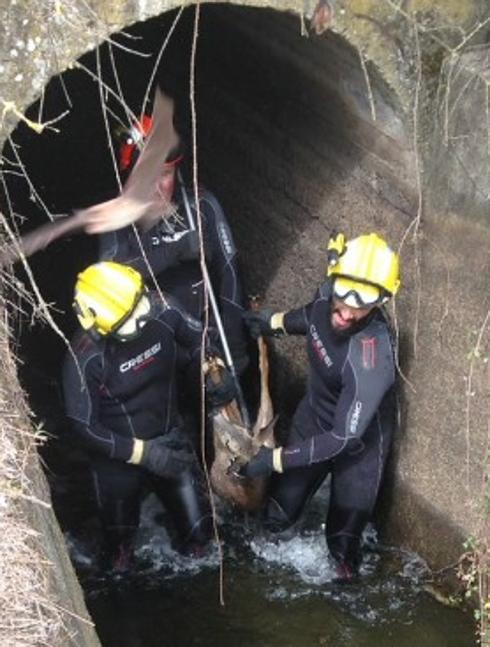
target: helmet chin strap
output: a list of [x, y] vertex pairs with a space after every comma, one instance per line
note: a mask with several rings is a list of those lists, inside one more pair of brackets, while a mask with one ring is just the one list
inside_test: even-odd
[[147, 295], [143, 294], [138, 303], [134, 309], [132, 314], [127, 318], [123, 325], [118, 328], [113, 334], [113, 337], [122, 342], [129, 341], [138, 337], [146, 323], [148, 322], [151, 309], [151, 304]]

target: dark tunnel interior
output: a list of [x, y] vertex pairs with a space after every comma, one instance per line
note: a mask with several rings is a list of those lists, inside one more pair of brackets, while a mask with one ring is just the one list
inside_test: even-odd
[[[382, 177], [373, 169], [371, 152], [385, 133], [372, 134], [359, 117], [359, 112], [370, 112], [357, 54], [341, 37], [332, 33], [306, 38], [301, 35], [298, 17], [270, 10], [210, 5], [202, 7], [196, 58], [195, 85], [198, 181], [217, 195], [231, 224], [239, 252], [246, 293], [262, 295], [273, 307], [292, 308], [308, 301], [324, 277], [325, 245], [332, 228], [353, 232], [358, 222], [384, 229], [391, 217], [390, 190], [378, 190]], [[20, 123], [5, 149], [1, 193], [2, 209], [23, 233], [47, 221], [48, 213], [61, 214], [114, 197], [119, 189], [108, 136], [119, 120], [127, 119], [119, 95], [138, 114], [159, 52], [177, 14], [170, 12], [112, 36], [115, 45], [103, 44], [97, 51], [85, 54], [74, 68], [51, 80], [42, 98], [27, 111], [30, 118], [56, 121], [40, 135]], [[66, 344], [47, 326], [35, 320], [33, 307], [22, 301], [23, 313], [16, 317], [14, 324], [20, 379], [30, 397], [32, 409], [50, 433], [61, 433], [64, 426], [58, 378]], [[70, 306], [77, 272], [98, 258], [96, 237], [82, 235], [58, 241], [30, 259], [33, 273], [45, 301], [53, 306], [53, 317], [69, 339], [76, 325]], [[155, 82], [176, 99], [177, 122], [189, 145], [183, 175], [190, 179], [192, 170], [190, 76], [194, 8], [185, 9], [156, 68]], [[304, 378], [299, 369], [303, 344], [287, 341], [276, 361], [277, 370], [271, 387], [277, 408], [287, 419], [299, 398]], [[393, 139], [402, 132], [394, 100], [372, 69], [379, 113], [394, 132]], [[26, 274], [18, 267], [17, 278], [29, 285]]]

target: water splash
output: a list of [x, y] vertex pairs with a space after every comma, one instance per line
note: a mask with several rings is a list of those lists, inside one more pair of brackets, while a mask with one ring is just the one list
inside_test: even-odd
[[[393, 621], [394, 616], [410, 623], [412, 609], [416, 606], [421, 588], [420, 583], [427, 571], [426, 563], [415, 554], [379, 545], [375, 529], [370, 524], [363, 535], [364, 556], [358, 581], [347, 586], [334, 583], [336, 572], [330, 560], [325, 540], [324, 526], [317, 517], [304, 531], [297, 527], [280, 536], [263, 533], [249, 517], [244, 519], [224, 510], [220, 517], [222, 532], [225, 537], [225, 561], [228, 569], [255, 573], [258, 577], [256, 584], [262, 590], [265, 600], [289, 603], [304, 599], [323, 598], [335, 604], [350, 616], [370, 625], [382, 624]], [[94, 596], [115, 586], [119, 589], [135, 586], [147, 590], [158, 589], [176, 580], [182, 585], [190, 585], [195, 578], [207, 577], [206, 572], [214, 576], [219, 566], [219, 554], [215, 545], [203, 556], [198, 558], [183, 555], [173, 548], [170, 534], [165, 530], [172, 526], [157, 498], [151, 495], [143, 503], [135, 547], [136, 567], [131, 573], [123, 576], [97, 574], [89, 551], [72, 537], [67, 537], [72, 557], [81, 568], [91, 572], [89, 588]]]
[[95, 565], [95, 558], [88, 545], [68, 531], [64, 533], [65, 542], [72, 561], [75, 565], [81, 568], [93, 568]]
[[418, 603], [421, 588], [420, 584], [428, 570], [424, 561], [416, 554], [379, 545], [375, 529], [370, 525], [363, 536], [364, 555], [359, 580], [348, 584], [338, 584], [334, 580], [336, 574], [329, 557], [323, 530], [301, 532], [286, 538], [264, 536], [254, 537], [249, 540], [249, 546], [256, 559], [256, 566], [267, 574], [268, 586], [265, 593], [268, 600], [289, 602], [303, 598], [323, 597], [334, 603], [351, 616], [369, 625], [378, 625], [392, 622], [396, 618], [404, 623], [412, 622], [412, 612]]
[[319, 531], [312, 531], [300, 536], [296, 536], [287, 540], [272, 539], [264, 537], [252, 539], [249, 546], [255, 555], [269, 563], [292, 569], [305, 583], [319, 586], [334, 579], [335, 573], [328, 560], [323, 533]]
[[185, 555], [173, 549], [167, 533], [163, 530], [159, 533], [153, 533], [147, 540], [142, 541], [140, 535], [135, 552], [136, 559], [140, 564], [139, 572], [143, 575], [150, 573], [158, 573], [169, 579], [183, 575], [194, 575], [206, 568], [217, 568], [219, 564], [219, 554], [217, 549], [211, 547], [203, 556]]

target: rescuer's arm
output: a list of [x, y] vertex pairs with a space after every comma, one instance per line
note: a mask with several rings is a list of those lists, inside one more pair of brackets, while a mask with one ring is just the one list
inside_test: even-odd
[[209, 260], [209, 272], [229, 345], [238, 372], [243, 371], [248, 363], [246, 333], [242, 318], [244, 310], [244, 299], [238, 264], [238, 256], [231, 230], [220, 205], [214, 196], [208, 192], [204, 192], [200, 202], [204, 217], [205, 229], [206, 256]]
[[[166, 305], [162, 308], [157, 317], [158, 321], [171, 332], [177, 344], [184, 348], [188, 351], [190, 357], [194, 358], [199, 355], [203, 341], [203, 326], [201, 322], [188, 314], [181, 306], [178, 301], [167, 295]], [[214, 340], [214, 330], [209, 328], [206, 340], [206, 347], [209, 344], [207, 338]], [[157, 300], [156, 307], [161, 308]]]
[[198, 258], [199, 250], [199, 240], [197, 231], [185, 231], [166, 236], [162, 235], [158, 225], [146, 232], [139, 232], [133, 225], [121, 229], [103, 234], [99, 238], [99, 259], [113, 261], [128, 265], [140, 272], [145, 280], [151, 277], [151, 272], [157, 275], [170, 268], [176, 266], [179, 262], [193, 258]]
[[384, 396], [393, 384], [395, 376], [392, 349], [388, 333], [384, 332], [380, 335], [368, 338], [357, 335], [351, 339], [348, 355], [344, 368], [342, 388], [336, 408], [333, 428], [327, 432], [314, 436], [308, 440], [283, 449], [282, 454], [283, 469], [303, 466], [328, 460], [353, 447], [358, 443], [379, 407]]
[[77, 435], [80, 442], [88, 449], [112, 458], [124, 461], [128, 461], [133, 450], [133, 439], [124, 437], [115, 433], [100, 423], [99, 418], [99, 412], [100, 394], [102, 386], [102, 354], [97, 351], [90, 356], [81, 358], [77, 363], [71, 355], [67, 355], [63, 369], [63, 389], [66, 415], [71, 421], [73, 429]]
[[174, 449], [168, 446], [166, 438], [161, 436], [146, 440], [121, 436], [99, 422], [100, 395], [104, 388], [102, 380], [102, 358], [99, 352], [77, 364], [71, 355], [66, 358], [63, 373], [63, 384], [66, 414], [71, 420], [72, 426], [82, 445], [109, 458], [140, 465], [157, 476], [172, 478], [177, 477], [195, 461], [193, 454], [185, 449]]
[[189, 350], [190, 360], [196, 369], [200, 368], [201, 346], [205, 344], [204, 354], [208, 360], [203, 367], [205, 374], [213, 359], [220, 367], [221, 379], [216, 383], [206, 374], [206, 394], [208, 401], [212, 407], [222, 407], [236, 397], [236, 389], [235, 384], [218, 351], [218, 335], [216, 329], [210, 328], [207, 332], [206, 338], [203, 340], [203, 327], [200, 322], [191, 317], [180, 308], [173, 299], [169, 299], [167, 306], [160, 318], [162, 324], [171, 327], [177, 343]]
[[366, 429], [379, 407], [384, 396], [394, 383], [394, 365], [391, 345], [388, 334], [365, 340], [358, 336], [352, 338], [347, 360], [344, 368], [342, 390], [337, 404], [333, 429], [315, 435], [302, 442], [272, 450], [262, 446], [259, 452], [241, 471], [242, 475], [249, 477], [269, 474], [273, 471], [281, 472], [288, 469], [307, 466], [315, 463], [329, 460], [359, 443]]
[[291, 335], [306, 335], [308, 330], [309, 321], [314, 301], [304, 306], [285, 312], [279, 312], [269, 308], [247, 311], [243, 314], [243, 318], [247, 326], [252, 337], [257, 338], [260, 336], [269, 336], [280, 337], [286, 334]]

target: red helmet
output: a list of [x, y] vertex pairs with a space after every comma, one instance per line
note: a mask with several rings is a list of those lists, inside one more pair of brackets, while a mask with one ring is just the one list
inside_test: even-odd
[[[145, 114], [130, 128], [123, 131], [122, 140], [119, 151], [119, 167], [121, 171], [129, 171], [133, 167], [142, 148], [145, 139], [148, 135], [152, 127], [153, 122], [151, 116]], [[171, 151], [163, 164], [167, 165], [175, 166], [182, 161], [183, 155], [179, 145], [176, 149]]]
[[119, 166], [120, 170], [125, 171], [129, 170], [134, 164], [137, 158], [137, 154], [141, 149], [144, 140], [148, 135], [152, 126], [152, 118], [146, 114], [130, 128], [123, 133], [123, 140], [120, 147], [119, 154]]

